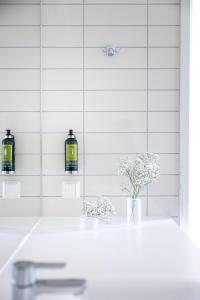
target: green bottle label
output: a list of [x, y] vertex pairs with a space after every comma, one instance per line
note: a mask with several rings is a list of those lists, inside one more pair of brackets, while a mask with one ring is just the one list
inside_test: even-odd
[[5, 161], [12, 161], [12, 145], [2, 145], [2, 160]]
[[66, 160], [69, 161], [76, 161], [77, 159], [77, 144], [66, 144]]

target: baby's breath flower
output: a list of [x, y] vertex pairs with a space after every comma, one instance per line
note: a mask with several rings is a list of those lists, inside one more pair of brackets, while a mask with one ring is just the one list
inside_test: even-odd
[[152, 153], [145, 153], [140, 155], [139, 155], [137, 159], [133, 160], [126, 159], [120, 160], [119, 167], [119, 174], [127, 177], [129, 181], [128, 186], [123, 183], [122, 186], [122, 190], [128, 192], [129, 195], [134, 199], [136, 199], [144, 187], [150, 183], [154, 183], [157, 182], [158, 178], [160, 177], [159, 156], [159, 155]]
[[91, 202], [85, 202], [85, 206], [84, 213], [87, 217], [93, 217], [98, 218], [102, 220], [107, 220], [111, 217], [116, 214], [114, 207], [109, 199], [99, 196], [95, 201]]

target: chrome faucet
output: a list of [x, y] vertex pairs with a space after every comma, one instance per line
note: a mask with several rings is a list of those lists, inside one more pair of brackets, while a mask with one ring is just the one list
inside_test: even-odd
[[86, 280], [82, 279], [44, 279], [36, 280], [36, 270], [41, 268], [42, 269], [52, 269], [63, 268], [66, 266], [65, 263], [37, 263], [29, 261], [18, 261], [13, 264], [13, 300], [34, 300], [37, 295], [42, 294], [66, 294], [71, 294], [75, 296], [79, 296], [83, 294], [86, 289]]

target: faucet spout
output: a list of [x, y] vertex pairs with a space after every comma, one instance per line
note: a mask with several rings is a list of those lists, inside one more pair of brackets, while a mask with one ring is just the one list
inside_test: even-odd
[[46, 280], [45, 279], [41, 280], [36, 280], [35, 293], [36, 295], [43, 294], [72, 294], [76, 296], [83, 294], [86, 288], [86, 280], [82, 279], [50, 279]]

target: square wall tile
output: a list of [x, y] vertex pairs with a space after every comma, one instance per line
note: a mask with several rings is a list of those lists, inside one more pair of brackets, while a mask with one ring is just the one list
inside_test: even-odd
[[180, 92], [178, 91], [149, 91], [148, 94], [149, 106], [149, 110], [152, 111], [177, 111], [179, 110], [180, 102]]
[[42, 86], [44, 90], [82, 90], [83, 88], [83, 74], [82, 70], [70, 69], [56, 69], [52, 70], [43, 70], [42, 73]]
[[178, 5], [160, 5], [156, 4], [158, 5], [150, 5], [149, 8], [149, 25], [179, 25], [180, 23], [180, 6]]
[[166, 217], [179, 216], [179, 202], [178, 197], [149, 197], [148, 204], [149, 211], [149, 216], [160, 217]]
[[160, 170], [161, 174], [179, 174], [179, 158], [180, 160], [179, 154], [160, 154]]
[[39, 111], [40, 109], [40, 92], [38, 91], [13, 91], [7, 90], [9, 91], [0, 91], [0, 100], [1, 98], [0, 105], [0, 111]]
[[88, 90], [102, 90], [100, 89], [110, 90], [115, 89], [113, 90], [126, 89], [146, 89], [147, 87], [147, 70], [140, 69], [134, 70], [123, 70], [125, 69], [117, 70], [99, 70], [101, 69], [91, 70], [87, 69], [86, 71], [85, 69], [85, 89]]
[[179, 153], [179, 133], [150, 133], [148, 134], [149, 144], [149, 150], [150, 152], [161, 153]]
[[178, 132], [179, 130], [179, 113], [177, 112], [150, 112], [149, 115], [148, 120], [149, 132]]
[[161, 69], [157, 70], [153, 69], [149, 69], [148, 71], [149, 89], [155, 89], [160, 90], [165, 89], [174, 90], [179, 89], [180, 85], [179, 70], [175, 69]]
[[40, 125], [40, 114], [37, 112], [0, 112], [0, 127], [1, 131], [3, 131], [7, 128], [9, 128], [17, 132], [39, 132], [40, 128], [39, 123]]
[[43, 215], [46, 216], [50, 216], [69, 217], [80, 217], [82, 209], [82, 199], [62, 199], [61, 197], [55, 198], [57, 197], [53, 197], [47, 198], [49, 197], [44, 197], [42, 203], [43, 211]]
[[16, 153], [17, 154], [40, 154], [40, 134], [38, 133], [16, 133], [15, 135]]
[[83, 111], [83, 92], [81, 91], [43, 91], [42, 94], [42, 110], [45, 111], [50, 111], [54, 112], [59, 111], [61, 112], [66, 111]]
[[149, 185], [149, 195], [152, 196], [158, 195], [165, 196], [163, 195], [170, 196], [178, 196], [179, 194], [179, 176], [177, 175], [161, 175], [157, 183]]
[[178, 26], [149, 26], [148, 29], [149, 35], [148, 42], [148, 46], [151, 47], [179, 47], [180, 43], [180, 30]]
[[83, 66], [83, 52], [82, 48], [43, 48], [42, 51], [42, 62], [43, 68], [76, 68], [82, 68]]
[[38, 48], [0, 48], [0, 64], [1, 68], [40, 68], [40, 49]]
[[13, 26], [1, 26], [0, 29], [0, 47], [40, 47], [40, 30], [39, 26], [21, 26], [17, 27]]
[[101, 4], [102, 5], [89, 5], [85, 6], [85, 25], [104, 25], [102, 26], [109, 25], [146, 25], [147, 23], [147, 6], [143, 5], [118, 5], [114, 4], [110, 5], [105, 5], [105, 6]]
[[[124, 4], [124, 1], [122, 0], [85, 0], [86, 5], [87, 4], [92, 3], [96, 4], [97, 3], [102, 4], [100, 3], [111, 4], [109, 3], [117, 4], [115, 3], [120, 4]], [[147, 2], [147, 0], [126, 0], [126, 3], [135, 4], [146, 4]]]
[[0, 217], [23, 217], [40, 216], [41, 212], [40, 207], [40, 197], [23, 197], [19, 199], [1, 199], [0, 197], [0, 208], [1, 206], [0, 213]]
[[86, 153], [91, 154], [105, 154], [112, 153], [116, 154], [127, 153], [136, 153], [145, 152], [146, 150], [146, 134], [144, 133], [115, 133], [111, 134], [107, 133], [101, 133], [97, 134], [93, 133], [89, 133], [85, 134], [85, 149]]
[[82, 47], [83, 43], [83, 28], [80, 26], [76, 26], [72, 27], [68, 26], [46, 26], [45, 28], [44, 26], [42, 31], [43, 37], [42, 46], [45, 47]]
[[79, 5], [75, 4], [77, 5], [43, 5], [42, 7], [43, 21], [43, 25], [82, 25], [83, 23], [83, 5]]
[[0, 25], [9, 25], [7, 26], [14, 25], [12, 26], [19, 25], [40, 25], [40, 6], [38, 5], [1, 5], [0, 14]]
[[83, 128], [83, 113], [81, 112], [43, 112], [42, 117], [42, 124], [43, 132], [67, 132], [69, 128], [73, 128], [76, 132], [82, 132]]
[[17, 175], [40, 175], [40, 156], [39, 154], [35, 155], [30, 154], [25, 154], [21, 155], [16, 155], [16, 160], [15, 164], [16, 166], [16, 171]]
[[0, 90], [39, 90], [40, 88], [40, 82], [39, 78], [40, 72], [39, 70], [27, 69], [10, 69], [12, 70], [6, 69], [0, 69]]
[[149, 0], [149, 4], [180, 4], [180, 0]]
[[84, 31], [85, 37], [85, 47], [105, 47], [106, 45], [110, 45], [111, 41], [113, 45], [115, 45], [119, 47], [145, 47], [147, 44], [147, 28], [144, 26], [124, 26], [126, 27], [120, 26], [107, 26], [102, 27], [102, 26], [98, 27], [94, 26], [87, 26]]
[[50, 4], [59, 4], [57, 3], [62, 4], [82, 4], [83, 2], [83, 0], [58, 0], [60, 1], [56, 0], [43, 0], [43, 3]]
[[148, 53], [148, 67], [151, 68], [179, 68], [180, 64], [180, 57], [179, 59], [180, 52], [179, 48], [149, 48]]
[[147, 109], [147, 91], [86, 91], [84, 92], [85, 100], [85, 111], [146, 111]]
[[88, 132], [145, 132], [146, 130], [146, 112], [86, 112], [85, 115], [85, 131]]
[[145, 48], [120, 48], [118, 49], [119, 51], [116, 55], [111, 57], [107, 56], [104, 52], [105, 49], [99, 48], [85, 48], [84, 53], [85, 59], [85, 63], [84, 61], [85, 68], [102, 68], [100, 69], [107, 68], [115, 69], [118, 68], [147, 68], [147, 49]]

